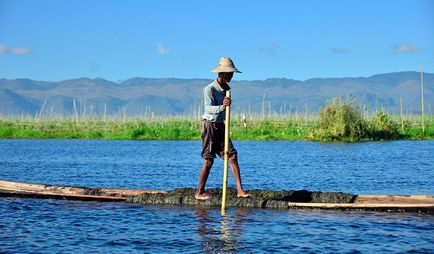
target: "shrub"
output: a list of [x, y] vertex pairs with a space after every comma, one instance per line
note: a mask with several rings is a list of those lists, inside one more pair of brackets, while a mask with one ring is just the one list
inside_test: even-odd
[[334, 98], [328, 106], [324, 107], [320, 110], [319, 128], [314, 135], [321, 140], [340, 140], [357, 141], [368, 138], [369, 134], [367, 122], [363, 119], [363, 115], [360, 110], [353, 101], [342, 102], [341, 98]]
[[400, 136], [397, 124], [391, 120], [391, 118], [387, 113], [383, 112], [376, 112], [373, 117], [370, 123], [370, 134], [371, 138], [375, 140], [390, 139], [395, 139], [400, 138]]
[[144, 135], [147, 129], [147, 128], [146, 124], [142, 123], [136, 128], [135, 128], [131, 131], [130, 138], [130, 139], [135, 140], [139, 139], [140, 137]]

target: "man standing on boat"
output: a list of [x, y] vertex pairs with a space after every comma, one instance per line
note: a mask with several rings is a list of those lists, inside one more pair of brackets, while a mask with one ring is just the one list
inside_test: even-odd
[[[235, 66], [232, 60], [228, 57], [222, 57], [217, 68], [212, 70], [213, 73], [218, 73], [217, 79], [204, 88], [204, 104], [205, 112], [202, 116], [201, 127], [202, 149], [201, 155], [204, 160], [200, 175], [198, 187], [195, 197], [199, 200], [207, 200], [213, 197], [205, 191], [205, 186], [217, 153], [220, 157], [224, 157], [225, 107], [231, 105], [231, 100], [225, 96], [227, 90], [231, 90], [228, 84], [230, 82], [235, 72], [241, 73]], [[238, 163], [237, 152], [230, 139], [229, 144], [228, 155], [231, 171], [235, 179], [237, 188], [237, 197], [243, 198], [251, 196], [243, 190], [241, 179], [240, 171]]]

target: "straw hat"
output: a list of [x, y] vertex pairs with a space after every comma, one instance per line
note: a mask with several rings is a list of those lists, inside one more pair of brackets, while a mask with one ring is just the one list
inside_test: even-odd
[[220, 61], [217, 68], [216, 68], [211, 71], [212, 73], [229, 72], [234, 72], [241, 73], [235, 66], [231, 58], [227, 57], [221, 57]]

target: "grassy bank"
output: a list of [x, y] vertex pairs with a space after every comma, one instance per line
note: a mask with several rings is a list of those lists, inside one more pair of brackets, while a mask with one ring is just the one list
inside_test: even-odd
[[[42, 119], [31, 118], [9, 119], [0, 119], [0, 138], [39, 138], [62, 139], [96, 139], [119, 140], [200, 140], [200, 123], [198, 119], [166, 117], [167, 118], [147, 119], [91, 118], [79, 119], [78, 121], [74, 118]], [[392, 122], [397, 131], [398, 135], [385, 135], [379, 127], [372, 124], [366, 128], [371, 129], [371, 135], [363, 136], [356, 138], [339, 134], [339, 126], [323, 127], [324, 123], [319, 117], [303, 118], [299, 116], [271, 117], [264, 118], [256, 117], [247, 118], [247, 129], [245, 128], [241, 117], [233, 116], [231, 124], [231, 138], [235, 140], [304, 140], [327, 141], [355, 141], [401, 139], [434, 139], [434, 127], [432, 118], [426, 118], [425, 133], [422, 132], [420, 117], [407, 117], [403, 120], [398, 116], [391, 116], [386, 120]], [[373, 122], [372, 117], [365, 120], [368, 124]], [[346, 131], [345, 125], [342, 130]], [[373, 131], [376, 127], [378, 132]]]

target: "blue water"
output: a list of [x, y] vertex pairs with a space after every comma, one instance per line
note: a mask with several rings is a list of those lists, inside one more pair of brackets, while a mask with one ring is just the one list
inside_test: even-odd
[[[408, 141], [346, 144], [342, 143], [336, 144], [329, 143], [269, 141], [265, 142], [247, 141], [234, 141], [238, 151], [242, 176], [246, 189], [301, 189], [327, 191], [340, 191], [358, 194], [434, 194], [434, 141]], [[202, 164], [200, 153], [201, 146], [199, 141], [111, 141], [89, 140], [0, 140], [0, 179], [40, 183], [90, 186], [97, 187], [156, 189], [172, 189], [182, 187], [193, 187], [197, 185], [199, 171]], [[223, 166], [222, 160], [217, 159], [208, 182], [208, 187], [221, 187]], [[230, 177], [229, 186], [236, 186]]]
[[[390, 253], [401, 252], [434, 253], [434, 219], [432, 215], [362, 212], [335, 212], [298, 210], [228, 209], [228, 216], [220, 216], [220, 209], [205, 207], [199, 208], [171, 206], [146, 206], [138, 204], [108, 203], [8, 198], [0, 198], [0, 252], [13, 253], [79, 253], [83, 252], [112, 253], [158, 252], [163, 253], [233, 252], [252, 253], [262, 252], [343, 253]], [[374, 143], [334, 144], [303, 142], [270, 142], [234, 141], [239, 154], [240, 163], [245, 189], [300, 189], [349, 192], [359, 194], [434, 194], [434, 141], [407, 141]], [[196, 186], [201, 163], [199, 141], [106, 141], [84, 140], [0, 140], [0, 179], [39, 183], [101, 187], [153, 189], [167, 189]], [[222, 176], [222, 161], [217, 159], [208, 181], [208, 187], [220, 187]], [[229, 185], [234, 187], [234, 181], [230, 178]]]

